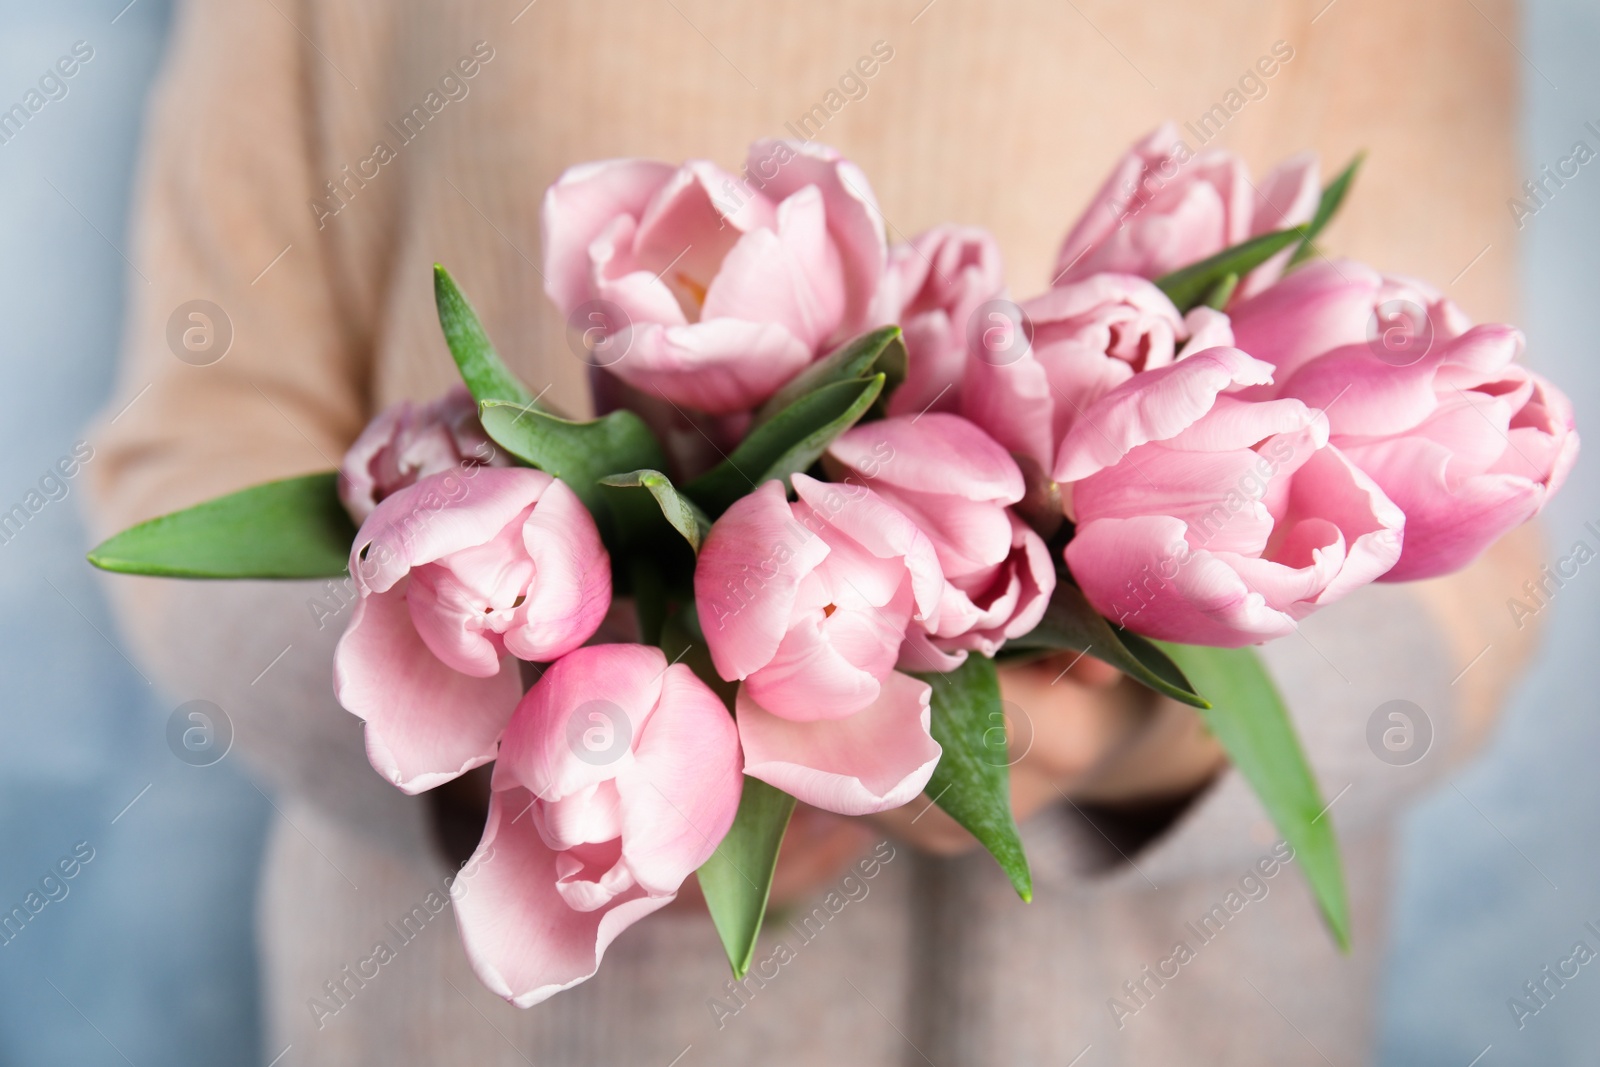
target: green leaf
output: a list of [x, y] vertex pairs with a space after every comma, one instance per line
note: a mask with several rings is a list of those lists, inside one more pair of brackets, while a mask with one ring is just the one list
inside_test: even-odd
[[488, 436], [514, 456], [563, 480], [598, 518], [605, 507], [600, 481], [607, 476], [624, 472], [658, 469], [666, 465], [661, 448], [644, 422], [632, 412], [620, 410], [594, 420], [583, 422], [564, 419], [534, 407], [488, 399], [480, 405], [480, 419]]
[[1331, 221], [1340, 208], [1365, 158], [1366, 152], [1358, 152], [1347, 166], [1322, 192], [1318, 207], [1306, 229], [1306, 235], [1287, 264], [1291, 269], [1317, 253], [1312, 242]]
[[825, 386], [882, 372], [886, 375], [885, 394], [890, 393], [905, 377], [908, 359], [901, 331], [898, 326], [886, 326], [856, 337], [823, 358], [809, 365], [786, 384], [758, 410], [752, 425], [760, 425], [804, 396]]
[[1240, 277], [1235, 273], [1230, 272], [1222, 277], [1212, 288], [1201, 302], [1204, 306], [1217, 310], [1224, 309], [1236, 288]]
[[653, 496], [662, 516], [689, 544], [697, 554], [711, 523], [702, 510], [690, 500], [678, 492], [668, 476], [656, 470], [642, 469], [623, 474], [610, 475], [599, 480], [601, 485], [616, 488], [644, 488]]
[[944, 751], [925, 791], [934, 802], [966, 829], [992, 854], [1024, 902], [1032, 899], [1031, 876], [1011, 806], [1008, 757], [1000, 692], [994, 661], [971, 652], [963, 664], [951, 672], [916, 674], [931, 685], [931, 734]]
[[749, 970], [768, 903], [773, 876], [782, 840], [796, 802], [795, 798], [758, 779], [745, 776], [740, 802], [732, 827], [709, 859], [698, 869], [698, 877], [711, 917], [722, 941], [736, 979], [742, 979]]
[[1241, 277], [1292, 244], [1303, 239], [1307, 231], [1306, 225], [1289, 229], [1271, 232], [1230, 247], [1206, 259], [1156, 279], [1155, 283], [1173, 302], [1180, 312], [1186, 312], [1197, 306], [1230, 273]]
[[831, 442], [864, 415], [882, 391], [887, 377], [881, 372], [870, 378], [849, 380], [828, 385], [802, 396], [768, 421], [752, 430], [729, 457], [712, 469], [682, 488], [714, 518], [762, 483], [775, 478], [788, 479], [792, 474], [804, 471], [821, 456]]
[[1324, 817], [1327, 809], [1282, 700], [1254, 648], [1225, 649], [1160, 642], [1161, 646], [1213, 704], [1202, 713], [1207, 725], [1258, 797], [1280, 832], [1293, 849], [1340, 949], [1350, 949], [1350, 927], [1347, 896], [1331, 820]]
[[444, 267], [434, 264], [435, 295], [439, 319], [448, 347], [471, 394], [480, 403], [492, 400], [531, 404], [535, 399], [519, 379], [506, 367], [489, 340], [480, 319]]
[[1153, 690], [1195, 707], [1205, 709], [1208, 704], [1177, 665], [1155, 644], [1137, 634], [1113, 625], [1092, 607], [1077, 586], [1063, 580], [1058, 583], [1045, 614], [1035, 629], [1006, 643], [1004, 651], [1011, 654], [1044, 651], [1072, 650], [1092, 655]]
[[309, 579], [344, 575], [357, 530], [337, 496], [337, 473], [329, 471], [258, 485], [138, 524], [106, 540], [88, 553], [88, 560], [98, 568], [119, 573], [207, 579]]

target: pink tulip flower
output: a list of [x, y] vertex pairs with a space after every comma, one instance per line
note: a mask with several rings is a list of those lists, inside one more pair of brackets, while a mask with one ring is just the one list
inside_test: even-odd
[[368, 757], [379, 772], [407, 793], [430, 789], [494, 758], [497, 742], [523, 690], [515, 659], [549, 662], [587, 642], [604, 618], [611, 600], [610, 564], [589, 511], [568, 487], [544, 472], [523, 468], [478, 468], [432, 475], [383, 499], [360, 529], [348, 563], [360, 598], [335, 652], [334, 689], [343, 707], [365, 720]]
[[1383, 580], [1413, 580], [1445, 574], [1466, 566], [1502, 535], [1536, 515], [1561, 486], [1577, 458], [1579, 443], [1571, 401], [1545, 379], [1513, 362], [1523, 350], [1523, 334], [1508, 325], [1478, 325], [1449, 341], [1438, 341], [1414, 363], [1397, 367], [1388, 355], [1364, 343], [1337, 348], [1304, 364], [1284, 385], [1282, 393], [1327, 410], [1333, 441], [1344, 455], [1369, 475], [1406, 515], [1404, 553]]
[[718, 697], [685, 664], [670, 665], [660, 649], [638, 645], [598, 645], [578, 649], [553, 664], [520, 702], [508, 727], [493, 776], [487, 825], [477, 853], [450, 888], [466, 953], [485, 986], [520, 1007], [531, 1006], [594, 975], [608, 946], [627, 927], [672, 901], [683, 881], [708, 859], [733, 822], [742, 788], [740, 747], [734, 721]]
[[[779, 481], [768, 482], [733, 505], [714, 525], [701, 550], [695, 577], [697, 610], [715, 668], [723, 679], [741, 681], [739, 723], [749, 772], [816, 806], [853, 815], [900, 805], [916, 795], [931, 774], [940, 750], [928, 732], [928, 686], [895, 671], [902, 643], [913, 624], [937, 626], [944, 581], [934, 545], [912, 520], [865, 487], [820, 482], [798, 473], [792, 479], [799, 501], [789, 504]], [[853, 751], [862, 740], [871, 740], [873, 752]]]
[[1195, 353], [1172, 365], [1140, 374], [1103, 396], [1066, 435], [1054, 470], [1078, 527], [1064, 554], [1069, 568], [1092, 605], [1111, 620], [1150, 637], [1227, 648], [1257, 643], [1292, 632], [1298, 619], [1387, 572], [1400, 556], [1404, 516], [1375, 483], [1328, 441], [1327, 416], [1294, 399], [1252, 402], [1228, 391], [1270, 382], [1271, 367], [1236, 349], [1221, 347]]
[[876, 322], [901, 325], [908, 356], [908, 376], [889, 399], [889, 414], [916, 414], [925, 410], [956, 411], [975, 316], [982, 305], [1005, 296], [1005, 283], [999, 247], [990, 233], [979, 228], [942, 224], [890, 249], [887, 269], [877, 296]]
[[865, 328], [885, 263], [886, 245], [874, 196], [860, 169], [827, 147], [806, 142], [764, 141], [752, 145], [744, 174], [737, 178], [706, 161], [692, 161], [677, 168], [651, 161], [615, 159], [569, 169], [544, 195], [543, 221], [546, 292], [568, 317], [592, 301], [604, 301], [611, 318], [628, 323], [610, 371], [645, 392], [711, 415], [754, 409], [816, 356]]
[[945, 582], [937, 625], [912, 628], [900, 663], [912, 671], [947, 670], [959, 665], [967, 649], [992, 657], [1006, 639], [1030, 632], [1042, 617], [1055, 585], [1055, 569], [1043, 539], [1008, 510], [1024, 496], [1024, 479], [1015, 459], [977, 426], [954, 414], [931, 412], [923, 415], [893, 417], [860, 425], [837, 438], [826, 456], [830, 474], [869, 487], [913, 521], [933, 542]]
[[[1063, 242], [1055, 270], [1057, 285], [1104, 272], [1120, 272], [1155, 278], [1208, 257], [1252, 237], [1307, 222], [1314, 215], [1320, 194], [1317, 158], [1306, 152], [1283, 162], [1254, 187], [1245, 162], [1232, 153], [1216, 149], [1194, 153], [1168, 121], [1137, 144], [1121, 159]], [[1266, 287], [1280, 276], [1292, 251], [1286, 249], [1242, 280], [1236, 295], [1243, 298]]]
[[1350, 260], [1317, 260], [1297, 269], [1271, 288], [1229, 308], [1235, 345], [1273, 366], [1275, 385], [1250, 390], [1249, 396], [1276, 395], [1296, 371], [1308, 361], [1335, 348], [1366, 344], [1393, 366], [1414, 362], [1434, 345], [1455, 339], [1472, 324], [1458, 307], [1426, 282], [1380, 274], [1364, 264]]
[[441, 398], [418, 407], [403, 401], [385, 410], [367, 426], [347, 452], [341, 465], [338, 487], [341, 500], [356, 523], [363, 523], [382, 499], [430, 475], [456, 468], [487, 465], [508, 466], [511, 462], [492, 444], [478, 421], [476, 403], [465, 388], [457, 385]]
[[1030, 458], [1040, 471], [1049, 471], [1062, 439], [1084, 410], [1110, 390], [1140, 372], [1172, 364], [1191, 333], [1204, 325], [1200, 348], [1232, 343], [1225, 316], [1204, 308], [1191, 313], [1187, 322], [1167, 297], [1149, 281], [1129, 274], [1101, 274], [1052, 289], [1019, 305], [1032, 330], [1031, 343], [993, 350], [978, 348], [968, 361], [959, 411], [1012, 453]]

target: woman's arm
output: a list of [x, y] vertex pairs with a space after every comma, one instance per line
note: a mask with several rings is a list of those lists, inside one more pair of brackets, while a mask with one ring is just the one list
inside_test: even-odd
[[[102, 533], [260, 481], [332, 467], [367, 417], [366, 358], [371, 300], [352, 288], [351, 278], [376, 276], [338, 263], [348, 248], [334, 225], [320, 231], [307, 203], [321, 178], [311, 100], [341, 76], [305, 45], [295, 25], [312, 26], [303, 4], [188, 4], [180, 17], [165, 72], [152, 102], [137, 200], [129, 317], [119, 391], [92, 435], [97, 459], [89, 467], [95, 524]], [[330, 651], [347, 615], [336, 591], [317, 583], [183, 582], [115, 576], [106, 580], [126, 638], [173, 701], [209, 698], [232, 718], [238, 750], [267, 781], [311, 796], [371, 826], [389, 825], [400, 796], [366, 768], [360, 724], [336, 705], [329, 684]], [[187, 317], [194, 300], [210, 301], [209, 323]], [[347, 73], [358, 73], [346, 57], [337, 57]], [[318, 616], [315, 602], [339, 610]]]

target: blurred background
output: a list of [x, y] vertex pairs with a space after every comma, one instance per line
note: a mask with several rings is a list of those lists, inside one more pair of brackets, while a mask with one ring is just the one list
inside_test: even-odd
[[[149, 1064], [270, 1063], [278, 1050], [261, 1050], [252, 928], [257, 874], [270, 800], [226, 758], [197, 767], [168, 729], [175, 710], [124, 655], [83, 552], [87, 547], [72, 479], [49, 480], [61, 458], [94, 446], [81, 429], [108, 396], [126, 286], [143, 284], [125, 260], [128, 209], [145, 97], [160, 62], [171, 12], [163, 0], [71, 0], [50, 5], [0, 0], [0, 110], [19, 100], [78, 41], [93, 55], [19, 132], [0, 130], [0, 512], [39, 489], [48, 503], [16, 534], [0, 531], [0, 672], [7, 684], [0, 724], [0, 914], [32, 898], [46, 902], [24, 927], [0, 932], [0, 1063]], [[1585, 568], [1540, 615], [1545, 644], [1485, 751], [1408, 815], [1382, 1016], [1379, 1062], [1387, 1064], [1547, 1064], [1592, 1062], [1600, 1032], [1600, 976], [1586, 968], [1520, 1028], [1506, 1002], [1600, 923], [1600, 714], [1587, 675], [1600, 640], [1600, 576]], [[1600, 411], [1600, 369], [1590, 317], [1600, 276], [1600, 178], [1587, 167], [1526, 223], [1521, 251], [1522, 315], [1532, 365], [1560, 383], [1576, 404], [1591, 447], [1543, 521], [1551, 562], [1600, 522], [1600, 437], [1582, 413]], [[1530, 0], [1516, 42], [1524, 91], [1520, 173], [1534, 179], [1600, 125], [1600, 6], [1589, 0]], [[1474, 146], [1462, 144], [1458, 165], [1472, 166]]]

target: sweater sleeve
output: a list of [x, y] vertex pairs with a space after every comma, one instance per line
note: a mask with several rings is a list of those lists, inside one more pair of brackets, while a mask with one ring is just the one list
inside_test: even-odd
[[[361, 303], [344, 292], [335, 235], [307, 206], [318, 183], [312, 102], [345, 74], [307, 44], [300, 29], [314, 17], [303, 4], [187, 4], [177, 21], [167, 65], [148, 118], [129, 275], [129, 311], [118, 391], [92, 432], [96, 461], [89, 466], [91, 522], [102, 536], [144, 519], [262, 481], [333, 468], [367, 417], [368, 342]], [[360, 724], [333, 701], [329, 667], [349, 596], [337, 583], [190, 581], [108, 576], [106, 581], [125, 638], [174, 704], [200, 697], [217, 703], [232, 721], [237, 752], [270, 784], [308, 795], [371, 827], [396, 826], [395, 807], [407, 801], [366, 769]]]

